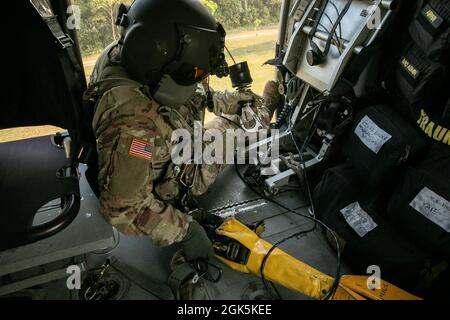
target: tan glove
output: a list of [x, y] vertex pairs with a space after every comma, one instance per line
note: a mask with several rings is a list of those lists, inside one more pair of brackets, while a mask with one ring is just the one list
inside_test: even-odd
[[222, 92], [214, 92], [213, 95], [214, 109], [214, 113], [219, 116], [223, 114], [231, 115], [240, 114], [243, 103], [249, 101], [254, 101], [260, 104], [262, 98], [250, 91], [246, 92], [242, 92], [236, 91], [231, 92], [226, 90]]
[[274, 113], [280, 105], [282, 97], [279, 91], [279, 85], [277, 82], [273, 81], [268, 81], [265, 86], [263, 94], [264, 104], [264, 106], [272, 113]]

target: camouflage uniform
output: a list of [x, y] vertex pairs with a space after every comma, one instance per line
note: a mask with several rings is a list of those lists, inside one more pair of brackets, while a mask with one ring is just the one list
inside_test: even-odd
[[[171, 141], [173, 130], [181, 128], [193, 130], [194, 121], [203, 121], [203, 112], [206, 101], [205, 93], [200, 86], [194, 98], [187, 104], [177, 109], [164, 107], [152, 100], [146, 87], [133, 81], [129, 81], [104, 93], [98, 102], [92, 124], [96, 135], [100, 169], [99, 178], [101, 211], [107, 220], [120, 231], [127, 235], [139, 236], [147, 235], [158, 245], [167, 246], [180, 241], [185, 237], [191, 218], [173, 204], [182, 197], [183, 189], [179, 179], [192, 186], [191, 192], [196, 196], [204, 193], [224, 168], [224, 165], [209, 165], [189, 166], [182, 171], [186, 174], [182, 179], [176, 166], [171, 162], [171, 150], [177, 142]], [[113, 78], [130, 78], [120, 64], [112, 62], [119, 56], [119, 49], [112, 45], [106, 49], [104, 54], [98, 60], [90, 82], [95, 83]], [[223, 131], [238, 128], [235, 124], [222, 118], [217, 117], [206, 125], [206, 129], [214, 128]], [[144, 143], [152, 153], [152, 157], [138, 157], [130, 153], [130, 147], [136, 141]], [[215, 114], [234, 112], [232, 110], [223, 110], [227, 100], [227, 94], [223, 94], [215, 103]], [[271, 112], [261, 106], [261, 116], [269, 123], [271, 116]], [[229, 116], [234, 122], [239, 122], [239, 116]]]

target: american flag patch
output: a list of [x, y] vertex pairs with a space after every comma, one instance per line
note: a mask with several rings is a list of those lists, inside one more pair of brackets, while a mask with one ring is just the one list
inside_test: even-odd
[[145, 141], [139, 139], [133, 138], [129, 151], [129, 155], [131, 156], [140, 158], [146, 160], [152, 160], [153, 156], [153, 148], [150, 144]]

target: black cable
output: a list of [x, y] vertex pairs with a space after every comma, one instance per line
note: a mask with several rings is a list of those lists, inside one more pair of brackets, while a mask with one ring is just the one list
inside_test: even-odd
[[227, 46], [225, 46], [225, 48], [227, 52], [231, 58], [234, 64], [236, 64], [236, 62], [233, 56], [229, 50]]
[[[306, 138], [303, 143], [302, 148], [299, 148], [292, 131], [294, 125], [291, 120], [292, 118], [292, 112], [291, 112], [288, 129], [289, 130], [290, 136], [299, 155], [301, 163], [301, 167], [305, 165], [305, 162], [303, 157], [303, 153], [307, 146], [310, 142], [312, 138], [315, 127], [315, 123], [317, 118], [314, 118], [308, 131]], [[307, 174], [306, 168], [301, 168], [303, 176], [304, 182], [311, 208], [313, 217], [315, 217], [315, 212], [314, 203], [311, 190], [309, 184], [309, 180]], [[317, 98], [323, 95], [326, 92], [321, 92], [320, 94], [314, 97], [314, 101], [310, 101], [317, 104], [320, 110], [321, 107], [320, 101], [318, 104]], [[316, 111], [317, 107], [310, 110], [309, 109], [306, 113], [302, 114], [302, 118], [310, 114], [311, 112]]]
[[[342, 31], [341, 20], [338, 25], [339, 31], [339, 37], [341, 46], [343, 49], [344, 45], [342, 35]], [[334, 1], [330, 1], [331, 5], [332, 5], [336, 12], [337, 18], [340, 16], [340, 13]], [[328, 17], [329, 20], [331, 20], [328, 15], [328, 14], [325, 13]]]
[[349, 0], [342, 11], [339, 15], [335, 23], [334, 23], [326, 43], [324, 51], [322, 51], [319, 47], [314, 41], [313, 39], [319, 25], [321, 19], [330, 0], [326, 0], [320, 11], [309, 36], [310, 43], [313, 51], [323, 57], [327, 56], [330, 49], [332, 37], [338, 27], [339, 24], [342, 20], [348, 11], [350, 7], [354, 0]]
[[[301, 149], [299, 149], [292, 132], [291, 128], [289, 128], [291, 138], [299, 154], [302, 166], [304, 166], [305, 162], [302, 154], [304, 150], [309, 143], [312, 137], [312, 133], [314, 130], [317, 117], [313, 120], [309, 131], [307, 137], [304, 142]], [[336, 280], [332, 287], [330, 291], [325, 298], [326, 299], [331, 298], [338, 287], [340, 275], [340, 251], [339, 244], [336, 237], [334, 233], [331, 233], [335, 239], [338, 251], [337, 256], [337, 263], [338, 267], [337, 275], [335, 279]], [[306, 168], [301, 168], [304, 175], [305, 183], [311, 207], [312, 215], [316, 219], [314, 203], [307, 175]], [[311, 232], [315, 230], [317, 222], [316, 221], [311, 231]], [[320, 113], [321, 104], [319, 106], [319, 111]], [[293, 124], [289, 121], [290, 126]], [[268, 257], [266, 255], [265, 259]]]
[[[342, 54], [341, 45], [342, 44], [340, 39], [338, 36], [337, 31], [335, 31], [334, 34], [333, 34], [336, 41], [336, 46], [340, 54]], [[325, 12], [324, 13], [325, 17], [326, 17], [332, 26], [333, 26], [334, 23], [333, 22], [329, 15]], [[339, 22], [339, 30], [341, 31], [341, 22]], [[321, 23], [319, 23], [319, 27], [320, 25], [323, 29], [324, 27], [322, 23]], [[328, 34], [331, 32], [327, 31]], [[327, 30], [329, 29], [324, 29]], [[332, 1], [331, 3], [333, 3]], [[341, 32], [340, 33], [341, 36]]]
[[[293, 142], [299, 154], [301, 162], [304, 166], [305, 162], [302, 154], [304, 150], [309, 143], [312, 138], [315, 128], [315, 124], [317, 120], [317, 117], [315, 117], [312, 122], [307, 137], [304, 142], [301, 149], [299, 149], [292, 132], [292, 123], [293, 122], [289, 121], [289, 125], [290, 135]], [[327, 293], [326, 299], [332, 297], [339, 284], [340, 272], [340, 253], [339, 242], [338, 242], [335, 234], [331, 230], [331, 233], [336, 243], [337, 247], [337, 275], [335, 279], [335, 283], [333, 284], [332, 288], [328, 294]], [[302, 172], [304, 173], [304, 177], [311, 206], [312, 216], [316, 219], [314, 204], [307, 174], [306, 168], [302, 168]], [[317, 115], [319, 114], [322, 106], [322, 102], [319, 102], [319, 109]], [[321, 92], [316, 98], [321, 96], [326, 92]], [[325, 229], [330, 230], [327, 225]], [[312, 102], [317, 103], [317, 100]], [[316, 226], [316, 221], [313, 230]]]
[[[329, 2], [331, 3], [331, 4], [334, 8], [338, 17], [339, 17], [340, 13], [335, 3], [334, 2], [334, 1]], [[342, 37], [342, 33], [341, 22], [339, 22], [339, 36], [341, 40], [343, 40]]]
[[[251, 190], [264, 199], [273, 203], [285, 210], [294, 214], [301, 216], [314, 222], [314, 226], [309, 230], [303, 231], [295, 235], [299, 235], [306, 234], [315, 230], [318, 223], [331, 234], [336, 244], [337, 249], [336, 254], [337, 263], [335, 280], [330, 290], [325, 297], [325, 299], [330, 299], [334, 294], [338, 287], [340, 280], [341, 259], [339, 243], [335, 234], [325, 223], [315, 217], [314, 205], [311, 192], [306, 174], [306, 170], [301, 170], [304, 174], [305, 183], [307, 186], [308, 194], [313, 216], [306, 215], [295, 211], [270, 198], [254, 189], [248, 181], [241, 174], [236, 163], [235, 164], [235, 169], [238, 176]], [[301, 158], [302, 167], [305, 164], [302, 153], [310, 140], [315, 123], [315, 121], [312, 122], [308, 135], [303, 144], [301, 150], [298, 146], [296, 142], [291, 129], [292, 125], [292, 121], [290, 119], [289, 126], [290, 134]], [[281, 243], [274, 245], [264, 258], [265, 263], [261, 265], [261, 276], [265, 288], [269, 292], [266, 280], [264, 277], [264, 269], [267, 261], [271, 253], [281, 244], [296, 236], [294, 235], [281, 240]], [[281, 296], [274, 285], [274, 288], [279, 298], [281, 298]], [[323, 91], [319, 96], [324, 95]]]
[[[274, 202], [276, 205], [283, 206], [272, 199], [268, 198], [265, 194], [261, 193], [254, 188], [242, 175], [238, 168], [237, 162], [235, 160], [235, 169], [238, 176], [250, 190], [251, 190], [261, 198], [267, 201]], [[267, 283], [264, 277], [264, 267], [261, 271], [261, 276], [263, 283], [264, 286], [267, 292], [273, 297], [271, 290], [269, 290]], [[267, 220], [272, 219], [276, 217], [281, 216], [285, 214], [285, 212], [278, 214], [266, 218], [261, 220], [260, 223], [264, 222]], [[271, 282], [270, 282], [274, 291], [276, 292], [278, 299], [282, 300], [281, 294], [279, 292], [275, 285]], [[298, 213], [290, 209], [286, 209], [289, 211], [293, 212], [294, 214], [298, 214]]]
[[[315, 119], [313, 119], [307, 135], [305, 140], [304, 141], [301, 149], [299, 148], [294, 136], [292, 130], [293, 125], [291, 120], [289, 121], [289, 125], [288, 129], [290, 134], [291, 140], [293, 141], [294, 145], [296, 148], [300, 158], [301, 164], [301, 169], [303, 176], [305, 186], [312, 211], [314, 218], [315, 216], [315, 209], [311, 191], [307, 174], [306, 168], [304, 168], [305, 162], [303, 157], [303, 153], [309, 143], [311, 138], [312, 138], [313, 133], [315, 124]], [[290, 119], [292, 118], [292, 114], [291, 112]]]
[[[270, 250], [267, 253], [263, 259], [260, 268], [261, 278], [266, 291], [270, 293], [267, 282], [264, 272], [266, 264], [268, 259], [275, 249], [285, 242], [293, 238], [302, 236], [303, 235], [307, 234], [314, 231], [315, 229], [315, 225], [310, 229], [306, 230], [296, 233], [281, 240], [274, 244]], [[279, 299], [282, 300], [282, 298], [280, 294], [273, 283], [271, 282]]]
[[[335, 43], [336, 47], [338, 50], [339, 54], [343, 54], [342, 53], [340, 46], [340, 43], [337, 35], [335, 31], [333, 38], [335, 39]], [[321, 23], [319, 23], [319, 26], [325, 30], [317, 30], [323, 32], [327, 34], [331, 33], [330, 32], [329, 29], [328, 29]]]
[[[333, 38], [335, 39], [335, 44], [340, 54], [342, 54], [341, 47], [340, 49], [341, 44], [338, 38], [338, 36], [336, 32], [335, 32], [332, 37]], [[325, 34], [331, 35], [330, 34], [330, 30], [324, 25], [320, 22], [317, 24], [324, 30], [316, 30], [322, 32]], [[332, 25], [333, 25], [333, 23], [330, 18], [326, 13], [324, 13]], [[309, 20], [311, 21], [315, 21], [314, 20], [310, 18]]]
[[[337, 266], [335, 279], [334, 283], [332, 287], [325, 298], [326, 299], [332, 297], [339, 284], [340, 278], [341, 260], [339, 243], [335, 234], [327, 225], [320, 220], [314, 217], [297, 212], [294, 210], [287, 207], [273, 199], [268, 197], [265, 195], [254, 189], [252, 185], [244, 178], [239, 170], [238, 166], [239, 165], [235, 164], [235, 169], [238, 176], [249, 188], [259, 196], [264, 199], [275, 204], [276, 205], [285, 210], [296, 215], [303, 217], [316, 223], [320, 225], [331, 234], [336, 244], [337, 251], [336, 255], [337, 261]], [[264, 269], [261, 273], [263, 274]], [[268, 220], [267, 218], [263, 220]], [[316, 226], [314, 224], [314, 229]]]

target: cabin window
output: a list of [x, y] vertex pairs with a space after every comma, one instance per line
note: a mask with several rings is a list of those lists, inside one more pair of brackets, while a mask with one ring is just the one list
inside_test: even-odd
[[[274, 58], [278, 29], [279, 14], [282, 0], [201, 0], [224, 26], [227, 32], [226, 44], [236, 62], [248, 61], [254, 82], [251, 90], [261, 95], [266, 81], [274, 77], [274, 67], [262, 65], [268, 60]], [[77, 31], [87, 80], [88, 82], [95, 65], [96, 60], [106, 46], [120, 37], [120, 31], [114, 24], [116, 18], [119, 1], [115, 0], [72, 0], [72, 5], [77, 6], [71, 9], [79, 14], [80, 18]], [[63, 130], [52, 126], [17, 128], [0, 130], [0, 143], [56, 133]], [[215, 77], [210, 77], [210, 86], [216, 90], [233, 90], [229, 78], [219, 79]], [[125, 5], [132, 4], [132, 0], [121, 0]], [[213, 114], [206, 114], [206, 121], [212, 118]], [[234, 62], [228, 55], [227, 60], [230, 65]]]

